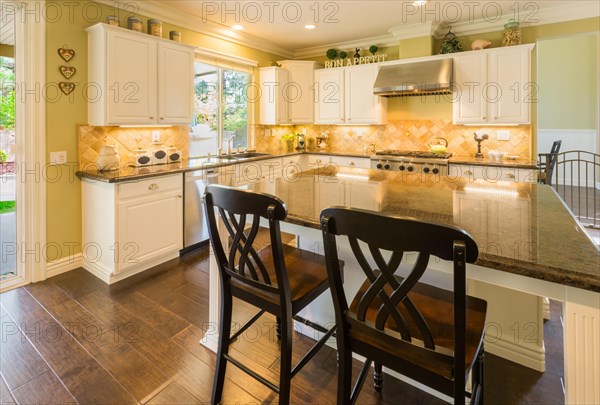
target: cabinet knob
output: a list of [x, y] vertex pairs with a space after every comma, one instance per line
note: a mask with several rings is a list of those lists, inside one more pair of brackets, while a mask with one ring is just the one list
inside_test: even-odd
[[152, 120], [155, 118], [151, 116], [151, 117], [148, 118]]
[[164, 117], [160, 117], [160, 120], [165, 120], [165, 118]]
[[159, 189], [159, 186], [156, 184], [155, 183], [151, 184], [148, 188], [148, 190], [149, 190], [153, 191]]
[[506, 177], [510, 179], [514, 179], [515, 177], [515, 175], [513, 174], [507, 174]]
[[352, 161], [350, 161], [349, 165], [352, 166], [354, 166], [356, 164]]
[[483, 116], [482, 119], [485, 120], [488, 118], [485, 116]]
[[496, 120], [500, 117], [497, 116], [495, 116], [494, 119]]
[[473, 172], [469, 170], [464, 173], [467, 175], [473, 175]]
[[181, 199], [182, 198], [184, 197], [180, 194], [181, 195], [176, 196]]

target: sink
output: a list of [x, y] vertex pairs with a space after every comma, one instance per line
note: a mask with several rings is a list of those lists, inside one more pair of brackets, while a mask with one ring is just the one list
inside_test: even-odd
[[237, 154], [227, 155], [226, 158], [231, 159], [247, 159], [257, 157], [266, 156], [270, 155], [269, 153], [253, 152], [248, 152], [244, 153], [241, 153]]

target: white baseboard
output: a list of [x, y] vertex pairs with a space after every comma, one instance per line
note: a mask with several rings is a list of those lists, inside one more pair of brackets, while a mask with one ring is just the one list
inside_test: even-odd
[[169, 252], [161, 256], [148, 261], [116, 274], [113, 273], [113, 269], [108, 268], [100, 264], [99, 262], [83, 261], [82, 267], [89, 272], [109, 285], [117, 282], [168, 261], [179, 257], [179, 250], [175, 251]]
[[545, 371], [545, 348], [529, 348], [521, 344], [506, 340], [499, 339], [494, 342], [485, 341], [485, 351], [508, 360], [525, 366], [541, 372]]
[[46, 277], [48, 278], [79, 268], [83, 266], [83, 260], [82, 255], [83, 254], [79, 253], [74, 255], [62, 258], [58, 260], [47, 263], [46, 268]]

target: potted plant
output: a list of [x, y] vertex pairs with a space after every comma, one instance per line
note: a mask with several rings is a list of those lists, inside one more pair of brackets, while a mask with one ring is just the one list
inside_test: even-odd
[[334, 60], [338, 55], [338, 51], [337, 50], [332, 48], [332, 49], [327, 50], [326, 55], [330, 60]]
[[374, 45], [371, 45], [369, 49], [370, 53], [374, 56], [379, 49], [378, 46]]
[[293, 149], [294, 143], [295, 137], [296, 139], [296, 134], [292, 133], [288, 133], [290, 134], [283, 135], [280, 139], [286, 143], [286, 151], [291, 152]]
[[340, 51], [338, 55], [340, 59], [344, 60], [345, 59], [347, 58], [348, 54], [347, 52], [342, 50], [343, 51]]

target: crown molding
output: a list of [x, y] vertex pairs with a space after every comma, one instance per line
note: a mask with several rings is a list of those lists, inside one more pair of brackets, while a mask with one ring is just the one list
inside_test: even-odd
[[305, 58], [325, 55], [326, 51], [331, 48], [338, 49], [342, 49], [367, 48], [375, 43], [378, 47], [398, 46], [398, 40], [392, 35], [388, 34], [388, 35], [375, 36], [351, 41], [347, 41], [334, 43], [318, 46], [300, 49], [294, 52], [294, 57], [297, 59], [301, 59]]
[[[134, 1], [137, 7], [136, 14], [141, 14], [151, 18], [158, 16], [164, 21], [201, 34], [221, 40], [249, 47], [257, 50], [288, 58], [294, 58], [294, 52], [290, 50], [275, 44], [271, 41], [251, 35], [242, 31], [232, 31], [228, 26], [207, 20], [203, 22], [201, 16], [186, 14], [184, 15], [180, 12], [167, 5], [165, 1], [146, 0], [144, 1]], [[125, 4], [109, 0], [95, 0], [96, 2], [113, 7], [118, 4], [131, 8], [131, 3]]]
[[398, 41], [406, 39], [429, 36], [440, 38], [446, 34], [448, 28], [444, 22], [427, 22], [423, 23], [407, 24], [399, 26], [393, 27], [388, 30], [394, 37]]

